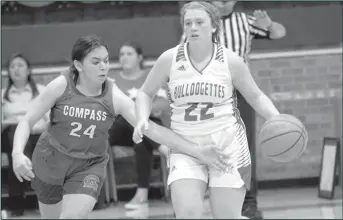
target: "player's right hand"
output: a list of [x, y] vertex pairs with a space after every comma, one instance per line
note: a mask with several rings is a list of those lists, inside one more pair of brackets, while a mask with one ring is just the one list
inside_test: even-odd
[[23, 182], [23, 179], [30, 181], [33, 177], [34, 179], [34, 174], [32, 170], [32, 164], [29, 158], [22, 153], [19, 153], [12, 155], [13, 165], [13, 170], [17, 178], [20, 182]]
[[199, 150], [199, 155], [197, 156], [199, 160], [200, 160], [209, 166], [211, 166], [218, 170], [225, 172], [226, 172], [232, 168], [234, 162], [233, 161], [227, 153], [224, 153], [216, 147], [212, 145], [208, 145], [210, 146], [202, 146]]
[[134, 128], [134, 130], [132, 140], [137, 144], [141, 142], [142, 142], [144, 134], [144, 131], [148, 129], [149, 125], [149, 122], [146, 120], [142, 120], [138, 121], [138, 122]]

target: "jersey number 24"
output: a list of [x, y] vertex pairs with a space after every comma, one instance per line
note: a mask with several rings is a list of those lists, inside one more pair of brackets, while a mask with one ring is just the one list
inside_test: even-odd
[[[81, 136], [80, 133], [82, 133], [81, 128], [82, 130], [82, 124], [78, 122], [72, 122], [71, 125], [72, 127], [76, 127], [72, 129], [70, 133], [71, 136], [79, 137]], [[83, 136], [84, 135], [88, 136], [92, 139], [94, 136], [96, 125], [91, 125], [83, 131]]]

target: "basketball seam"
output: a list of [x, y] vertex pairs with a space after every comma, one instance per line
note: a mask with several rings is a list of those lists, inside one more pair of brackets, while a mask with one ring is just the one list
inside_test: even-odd
[[267, 139], [260, 143], [260, 145], [261, 145], [266, 142], [277, 137], [278, 137], [291, 133], [295, 132], [298, 133], [303, 134], [298, 131], [290, 131], [285, 133], [284, 133], [273, 136]]
[[[297, 126], [297, 127], [301, 129], [302, 132], [306, 131], [305, 132], [307, 131], [295, 123], [291, 122], [292, 121], [282, 120], [272, 120], [274, 121], [269, 121], [269, 122], [262, 125], [262, 129], [261, 127], [259, 134], [263, 128], [264, 127], [269, 124], [273, 122], [280, 122], [278, 121], [285, 122], [286, 121], [292, 124]], [[302, 124], [304, 123], [300, 121]]]
[[[295, 123], [291, 122], [292, 121], [282, 120], [274, 120], [269, 122], [265, 124], [264, 123], [261, 129], [262, 131], [263, 127], [264, 127], [271, 123], [276, 122], [281, 122], [279, 121], [284, 122], [285, 122], [285, 121], [297, 126], [299, 128], [303, 131], [304, 131], [304, 129]], [[301, 123], [303, 124], [302, 121]]]
[[303, 135], [302, 137], [303, 143], [302, 145], [304, 146], [302, 150], [300, 152], [298, 156], [299, 158], [301, 156], [306, 149], [305, 143], [305, 139]]
[[[295, 146], [299, 141], [301, 137], [302, 137], [304, 136], [300, 135], [296, 142], [290, 147], [284, 151], [280, 153], [273, 155], [267, 155], [270, 157], [281, 156], [279, 155], [283, 154], [287, 152]], [[297, 132], [298, 133], [302, 134], [303, 133]]]

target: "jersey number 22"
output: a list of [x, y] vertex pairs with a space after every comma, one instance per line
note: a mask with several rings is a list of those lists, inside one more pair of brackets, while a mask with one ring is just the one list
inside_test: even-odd
[[[200, 121], [209, 119], [214, 117], [214, 114], [212, 113], [207, 113], [209, 109], [213, 107], [213, 103], [190, 103], [190, 106], [187, 108], [185, 110], [184, 120], [187, 121], [196, 121], [200, 120]], [[198, 115], [191, 115], [191, 112], [195, 110], [198, 106], [199, 105], [203, 105], [206, 107], [201, 108], [200, 111], [200, 117], [198, 120]]]
[[[82, 124], [78, 122], [72, 122], [71, 125], [72, 127], [76, 127], [72, 129], [70, 133], [71, 136], [79, 137], [81, 136], [80, 133], [82, 133], [82, 132], [78, 132], [82, 129]], [[96, 125], [91, 125], [83, 131], [83, 134], [84, 135], [89, 136], [89, 138], [93, 138], [94, 136]]]

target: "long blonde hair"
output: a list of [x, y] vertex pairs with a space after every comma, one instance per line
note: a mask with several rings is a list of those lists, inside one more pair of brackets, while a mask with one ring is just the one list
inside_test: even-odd
[[184, 25], [184, 16], [186, 12], [187, 9], [192, 9], [196, 8], [197, 9], [199, 8], [205, 10], [208, 14], [211, 20], [212, 26], [216, 29], [214, 33], [212, 35], [212, 41], [215, 42], [219, 42], [220, 38], [220, 35], [222, 31], [222, 24], [221, 20], [220, 13], [216, 7], [210, 3], [203, 1], [193, 1], [188, 3], [184, 4], [180, 11], [180, 18], [182, 28]]

